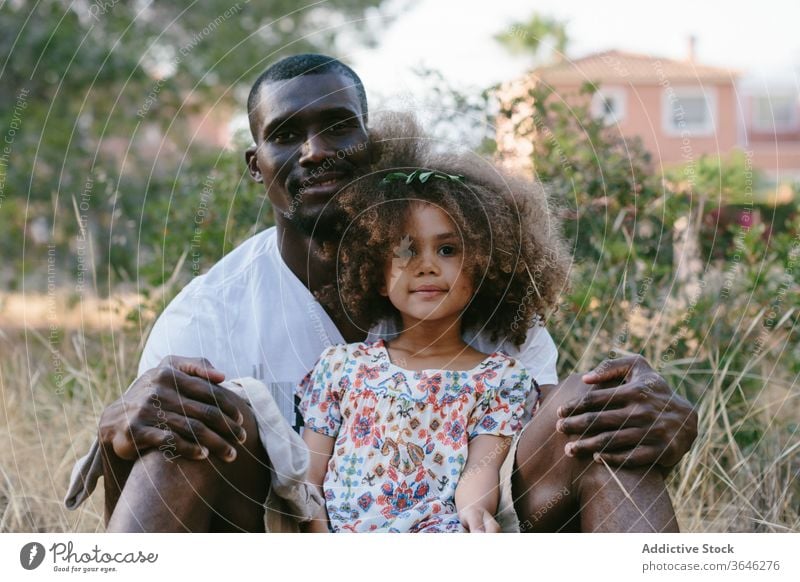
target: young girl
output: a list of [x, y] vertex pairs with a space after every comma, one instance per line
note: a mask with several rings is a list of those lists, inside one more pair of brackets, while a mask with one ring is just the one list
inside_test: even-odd
[[339, 248], [323, 251], [339, 259], [339, 286], [320, 296], [323, 303], [339, 300], [356, 323], [371, 327], [379, 324], [396, 329], [389, 340], [371, 337], [366, 342], [334, 346], [325, 351], [298, 388], [305, 428], [303, 437], [311, 453], [308, 480], [322, 491], [326, 506], [306, 530], [311, 531], [489, 532], [501, 530], [495, 518], [501, 489], [510, 492], [510, 475], [500, 475], [513, 436], [520, 431], [538, 397], [536, 381], [516, 360], [499, 350], [489, 354], [473, 349], [463, 338], [478, 331], [520, 345], [534, 320], [553, 307], [566, 279], [566, 262], [542, 192], [535, 184], [504, 176], [483, 160], [465, 157], [435, 157], [426, 150], [424, 138], [397, 140], [395, 130], [393, 142], [386, 142], [374, 170], [340, 197], [339, 204], [349, 222]]

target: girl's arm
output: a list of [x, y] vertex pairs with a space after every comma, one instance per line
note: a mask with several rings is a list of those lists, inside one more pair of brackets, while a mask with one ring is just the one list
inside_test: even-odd
[[500, 528], [494, 518], [499, 503], [499, 473], [512, 439], [508, 437], [483, 434], [474, 437], [469, 441], [467, 462], [456, 489], [455, 501], [461, 523], [470, 532], [499, 532]]
[[[328, 463], [334, 447], [335, 438], [326, 436], [307, 428], [303, 432], [303, 439], [309, 449], [310, 459], [308, 474], [308, 482], [317, 488], [324, 501], [324, 492], [322, 487], [327, 470]], [[309, 522], [301, 524], [301, 531], [308, 533], [329, 533], [326, 505], [323, 504], [318, 514]]]

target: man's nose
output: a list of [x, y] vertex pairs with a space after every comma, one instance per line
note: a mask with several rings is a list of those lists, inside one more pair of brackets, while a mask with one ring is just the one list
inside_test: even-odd
[[308, 137], [301, 147], [301, 155], [299, 161], [300, 165], [317, 165], [334, 156], [333, 150], [325, 139], [323, 135], [317, 134]]

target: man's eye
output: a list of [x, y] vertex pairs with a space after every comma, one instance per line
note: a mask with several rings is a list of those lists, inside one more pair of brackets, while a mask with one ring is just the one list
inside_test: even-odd
[[352, 129], [355, 123], [354, 120], [343, 120], [333, 124], [328, 128], [328, 132], [333, 133], [341, 133], [349, 131]]
[[280, 130], [273, 133], [270, 137], [270, 141], [278, 143], [282, 143], [294, 140], [297, 136], [296, 132], [292, 130]]
[[458, 250], [456, 246], [451, 244], [442, 245], [439, 249], [439, 254], [443, 256], [452, 256], [457, 254]]

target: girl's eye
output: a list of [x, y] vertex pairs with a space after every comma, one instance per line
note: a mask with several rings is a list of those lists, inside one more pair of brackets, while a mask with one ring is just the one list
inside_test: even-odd
[[446, 244], [448, 245], [442, 245], [439, 250], [439, 254], [443, 256], [452, 256], [457, 254], [457, 249], [455, 245]]

